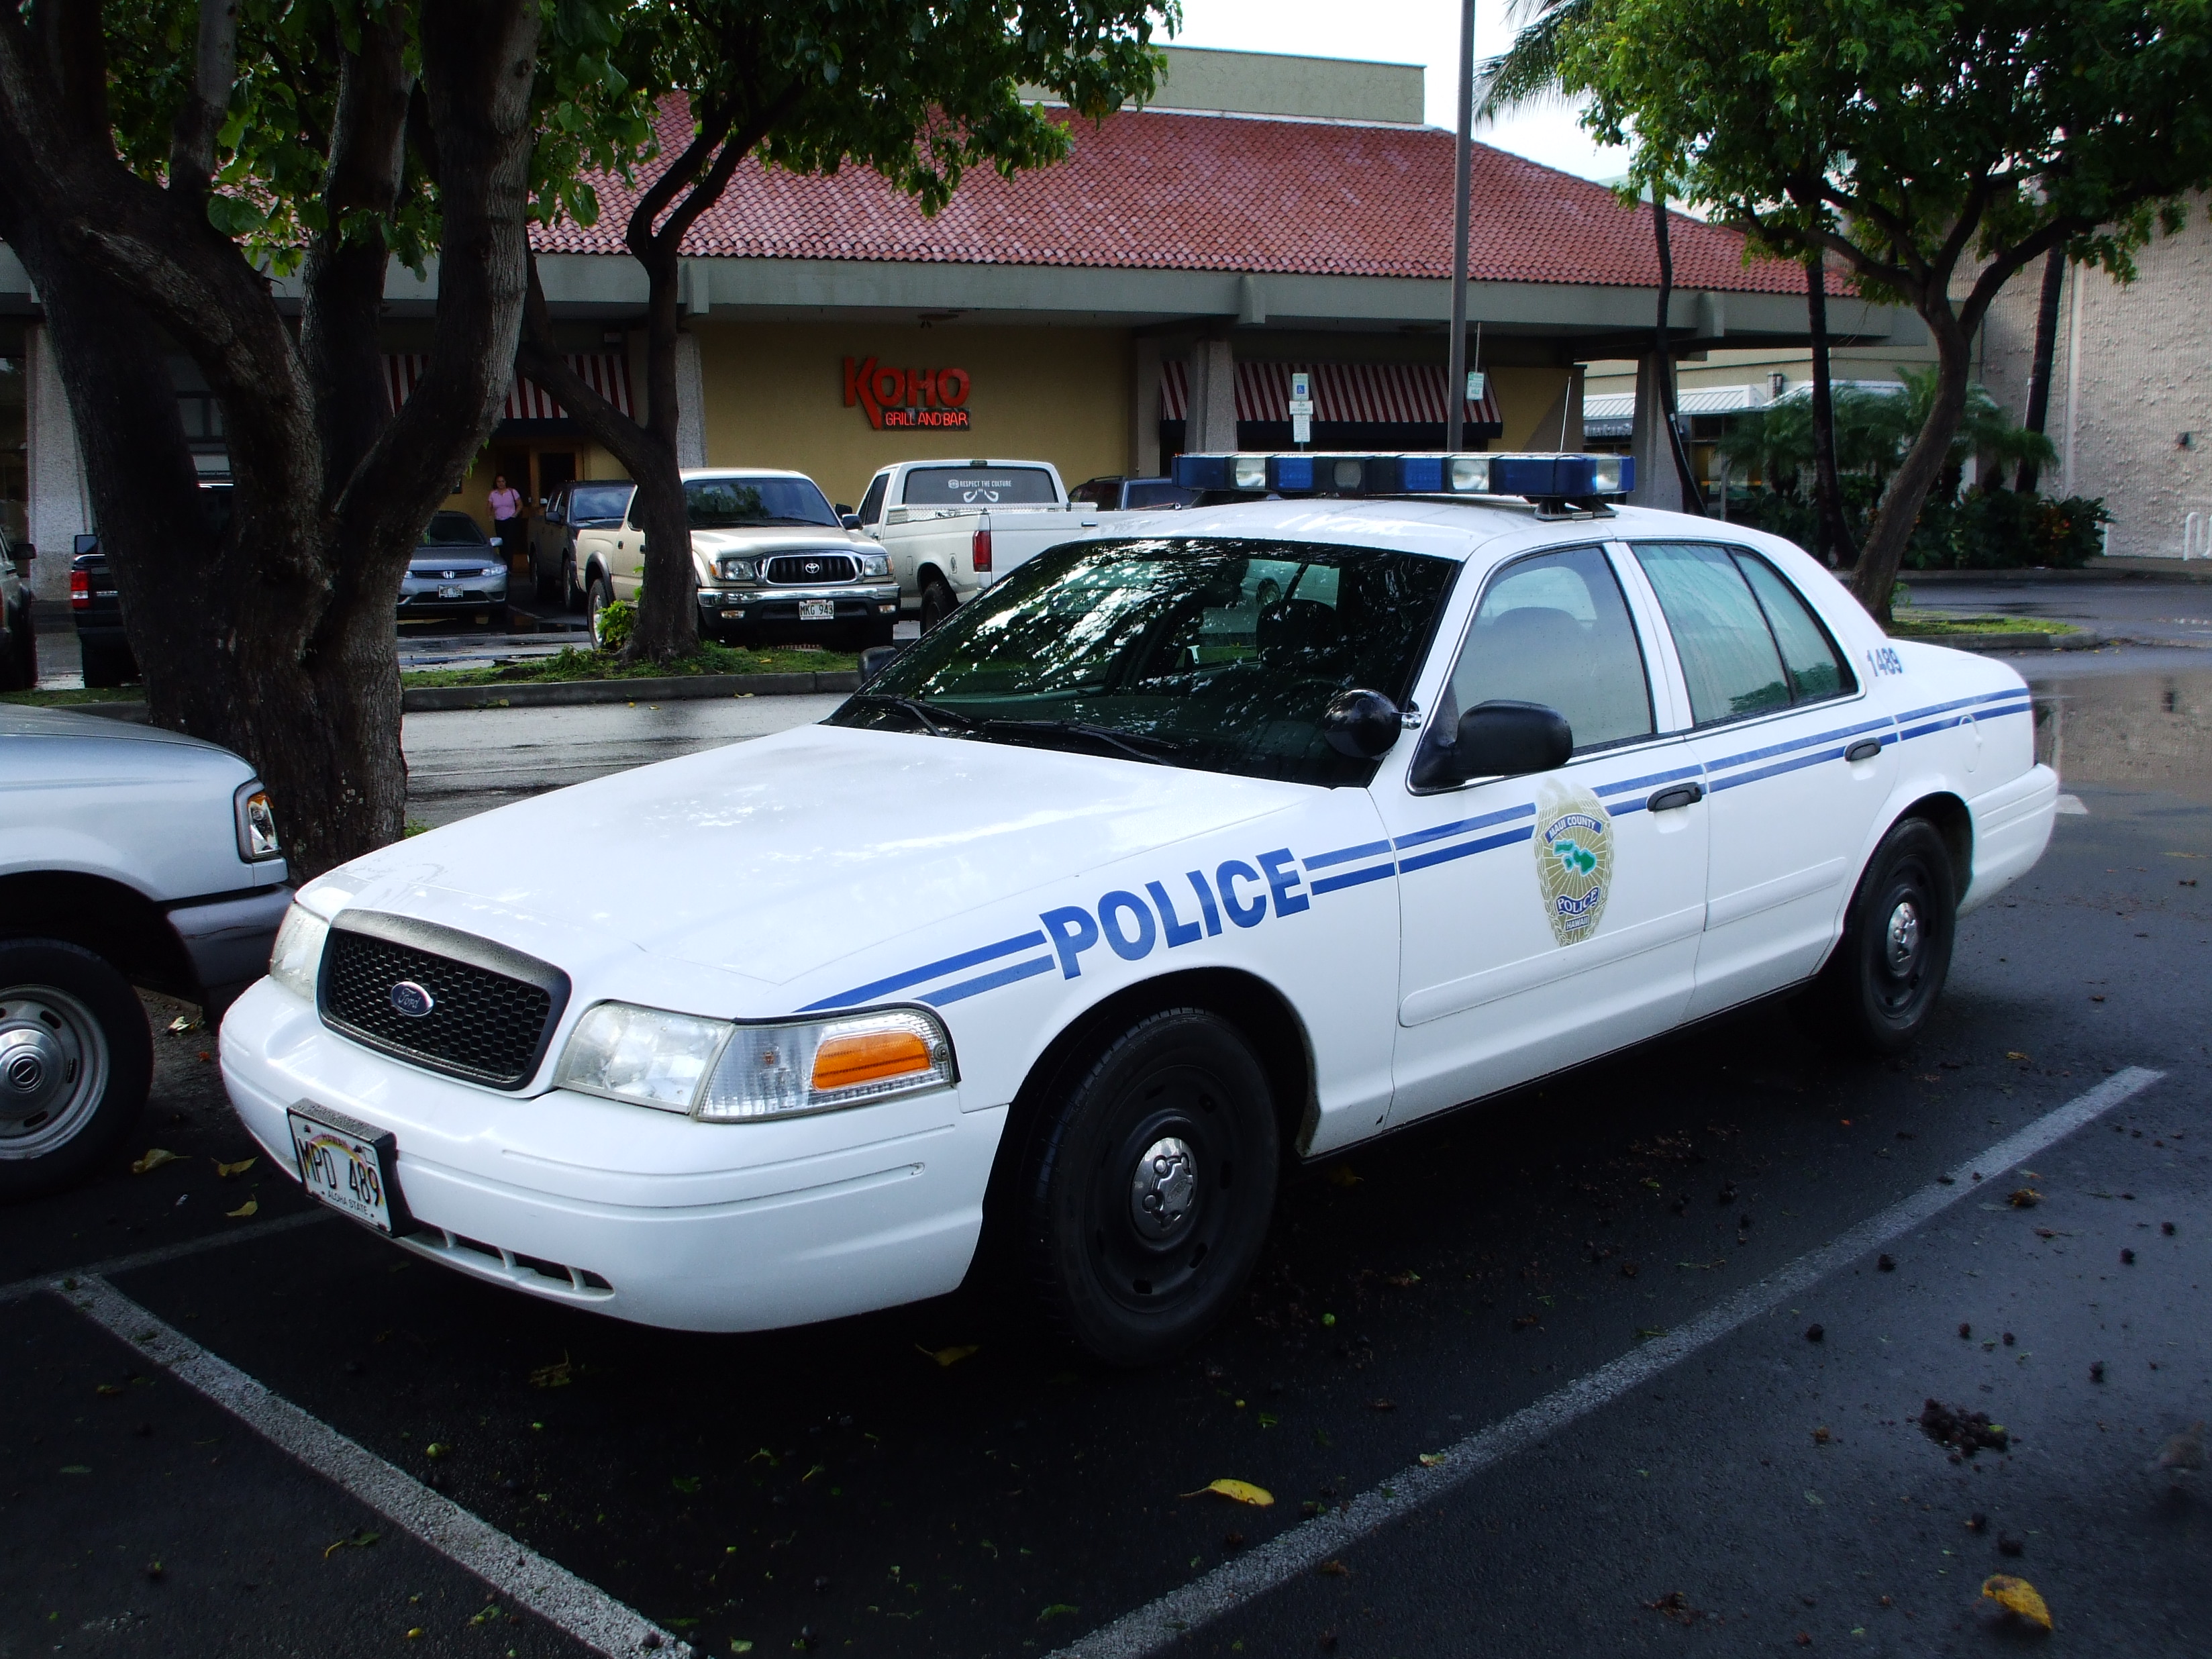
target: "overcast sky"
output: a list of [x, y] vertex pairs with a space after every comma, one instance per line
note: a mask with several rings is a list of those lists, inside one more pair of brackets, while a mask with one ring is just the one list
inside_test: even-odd
[[[1424, 64], [1428, 122], [1448, 130], [1456, 125], [1455, 76], [1460, 0], [1183, 0], [1184, 27], [1171, 44]], [[1478, 126], [1476, 138], [1556, 167], [1596, 179], [1611, 179], [1626, 170], [1626, 152], [1601, 150], [1580, 131], [1572, 111], [1560, 105], [1525, 111], [1486, 129]], [[1475, 50], [1479, 59], [1503, 50], [1514, 33], [1513, 0], [1477, 0]]]

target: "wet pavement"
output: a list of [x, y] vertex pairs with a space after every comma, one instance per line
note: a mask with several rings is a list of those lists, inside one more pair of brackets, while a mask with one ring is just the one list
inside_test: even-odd
[[1948, 577], [1942, 581], [1918, 580], [1908, 571], [1901, 578], [1911, 592], [1913, 609], [1966, 614], [2027, 617], [2059, 621], [2112, 639], [2138, 644], [2212, 648], [2212, 582], [2140, 577], [2124, 580], [1992, 580], [1984, 582]]
[[[1352, 1153], [1293, 1182], [1255, 1285], [1222, 1333], [1179, 1364], [1137, 1376], [1098, 1372], [1042, 1340], [993, 1281], [933, 1303], [793, 1333], [711, 1338], [634, 1329], [462, 1279], [338, 1222], [319, 1222], [118, 1274], [126, 1295], [359, 1443], [708, 1652], [1040, 1656], [1170, 1592], [1675, 1329], [2130, 1066], [2164, 1079], [2021, 1166], [1993, 1167], [1925, 1224], [1825, 1276], [1778, 1310], [1172, 1647], [1194, 1654], [1445, 1655], [1832, 1649], [1916, 1654], [2010, 1651], [2025, 1639], [1978, 1590], [1989, 1573], [2017, 1573], [2049, 1599], [2053, 1652], [2200, 1653], [2200, 1584], [2212, 1530], [2207, 1473], [2154, 1468], [2170, 1437], [2211, 1413], [2212, 906], [2212, 661], [2183, 649], [2014, 659], [2037, 684], [2039, 745], [2081, 802], [2036, 871], [1964, 924], [1950, 986], [1930, 1032], [1898, 1063], [1836, 1062], [1771, 1007], [1748, 1010]], [[23, 1405], [0, 1422], [0, 1652], [562, 1652], [565, 1638], [506, 1607], [479, 1625], [484, 1591], [303, 1469], [272, 1456], [52, 1297], [0, 1307], [0, 1385]], [[167, 1036], [146, 1141], [187, 1156], [0, 1216], [10, 1278], [283, 1218], [303, 1202], [278, 1171], [217, 1177], [214, 1161], [246, 1152], [191, 1033]], [[595, 710], [495, 711], [551, 765], [665, 714], [670, 744], [726, 740], [762, 712], [720, 704], [628, 712], [613, 736], [537, 720]], [[1954, 1462], [1917, 1423], [1930, 1397], [2002, 1423], [2008, 1446]], [[1266, 1510], [1202, 1492], [1224, 1476], [1267, 1488]]]

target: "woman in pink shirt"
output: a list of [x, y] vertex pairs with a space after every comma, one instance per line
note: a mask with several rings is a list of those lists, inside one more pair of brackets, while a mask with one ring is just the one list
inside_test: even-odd
[[502, 556], [511, 560], [523, 544], [520, 529], [523, 504], [520, 493], [508, 487], [504, 475], [495, 475], [488, 501], [493, 520], [491, 535], [499, 544]]

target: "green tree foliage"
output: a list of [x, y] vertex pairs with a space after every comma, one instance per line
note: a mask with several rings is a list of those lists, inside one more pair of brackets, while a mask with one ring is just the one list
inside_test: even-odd
[[[1074, 140], [1071, 121], [1099, 118], [1153, 91], [1162, 60], [1151, 44], [1156, 24], [1176, 21], [1175, 0], [689, 0], [680, 6], [635, 4], [625, 15], [624, 62], [633, 83], [687, 103], [689, 141], [672, 153], [637, 159], [648, 182], [625, 228], [625, 244], [648, 278], [645, 419], [626, 416], [575, 375], [557, 348], [542, 297], [534, 295], [521, 362], [637, 480], [647, 550], [643, 589], [629, 650], [633, 656], [665, 658], [685, 653], [697, 642], [694, 577], [677, 452], [679, 253], [684, 236], [748, 158], [801, 173], [834, 173], [853, 164], [872, 169], [934, 213], [976, 167], [1009, 174], [1060, 160]], [[1024, 86], [1041, 88], [1068, 107], [1053, 112], [1023, 98]]]
[[1863, 295], [1911, 305], [1928, 325], [1939, 368], [1927, 421], [1898, 466], [1868, 532], [1854, 584], [1863, 604], [1886, 618], [1893, 582], [1922, 505], [1942, 478], [1966, 401], [1972, 337], [2005, 281], [2055, 246], [2124, 281], [2134, 275], [2133, 255], [2155, 232], [2180, 227], [2185, 195], [2212, 181], [2212, 101], [2203, 95], [2212, 65], [2212, 16], [2206, 0], [1601, 0], [1563, 31], [1562, 84], [1593, 94], [1587, 123], [1598, 137], [1679, 164], [1682, 191], [1747, 232], [1757, 252], [1798, 260], [1826, 254], [1843, 264]]
[[[1936, 368], [1900, 368], [1901, 384], [1895, 392], [1862, 386], [1838, 386], [1833, 393], [1838, 468], [1871, 481], [1877, 499], [1925, 427], [1938, 396]], [[1739, 476], [1758, 475], [1779, 493], [1794, 496], [1815, 462], [1811, 398], [1792, 396], [1735, 416], [1717, 449]], [[1947, 471], [1956, 477], [1978, 461], [1990, 467], [2013, 467], [2026, 460], [2045, 465], [2056, 458], [2050, 439], [2014, 422], [1984, 387], [1972, 385], [1945, 457]]]

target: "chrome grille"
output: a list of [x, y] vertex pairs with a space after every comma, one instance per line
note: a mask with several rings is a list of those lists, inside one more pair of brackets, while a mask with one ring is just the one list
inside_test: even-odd
[[[534, 1073], [568, 995], [568, 981], [557, 969], [486, 940], [410, 918], [348, 912], [333, 922], [319, 985], [320, 1010], [325, 1024], [361, 1042], [429, 1070], [510, 1091], [525, 1085]], [[394, 988], [409, 981], [428, 994], [428, 1012], [412, 1018], [395, 1006]]]
[[771, 584], [796, 585], [847, 582], [854, 579], [857, 569], [854, 560], [847, 556], [834, 554], [801, 554], [774, 556], [766, 562], [765, 580]]

